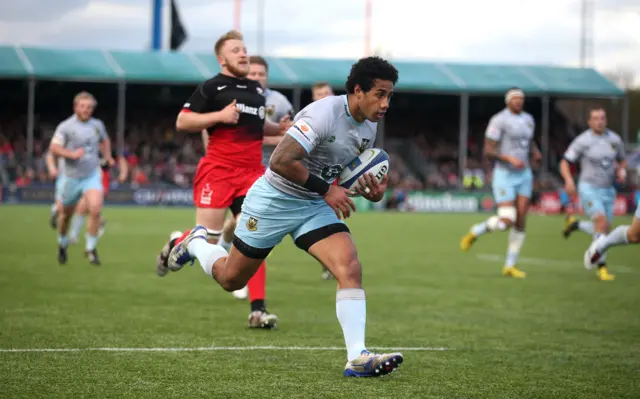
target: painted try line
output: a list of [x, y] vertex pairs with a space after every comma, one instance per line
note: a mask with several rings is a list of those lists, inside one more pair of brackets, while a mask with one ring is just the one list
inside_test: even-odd
[[[346, 351], [345, 347], [315, 347], [293, 346], [221, 346], [219, 347], [167, 347], [147, 348], [141, 347], [135, 348], [119, 348], [115, 347], [93, 348], [0, 348], [0, 353], [19, 353], [32, 352], [36, 353], [55, 352], [194, 352], [217, 351], [259, 351], [263, 350], [296, 351]], [[451, 351], [455, 350], [454, 348], [438, 347], [371, 347], [377, 351], [385, 350], [392, 351]]]
[[[584, 269], [583, 262], [560, 260], [521, 257], [517, 260], [519, 264], [525, 264], [537, 266], [566, 267], [578, 267]], [[475, 257], [479, 260], [490, 262], [504, 262], [505, 257], [497, 254], [479, 254]], [[634, 269], [627, 266], [614, 264], [610, 266], [611, 272], [630, 273], [635, 273]]]

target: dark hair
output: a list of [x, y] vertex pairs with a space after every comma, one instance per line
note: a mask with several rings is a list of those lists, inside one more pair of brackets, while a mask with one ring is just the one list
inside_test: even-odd
[[268, 72], [269, 66], [268, 68], [268, 64], [265, 58], [261, 56], [255, 55], [249, 57], [249, 63], [251, 64], [255, 64], [264, 66], [266, 71]]
[[353, 64], [345, 86], [348, 94], [353, 94], [355, 91], [355, 86], [358, 85], [364, 92], [368, 92], [373, 88], [375, 80], [386, 80], [390, 81], [395, 85], [398, 79], [398, 72], [396, 68], [386, 60], [376, 56], [363, 58]]

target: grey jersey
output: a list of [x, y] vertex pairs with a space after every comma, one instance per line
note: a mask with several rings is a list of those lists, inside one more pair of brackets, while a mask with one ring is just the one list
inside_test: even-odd
[[587, 183], [597, 187], [613, 187], [615, 180], [615, 161], [619, 162], [625, 160], [625, 155], [624, 144], [620, 136], [608, 129], [603, 135], [598, 135], [588, 129], [573, 140], [563, 156], [569, 161], [573, 163], [580, 161], [580, 170], [579, 181]]
[[[274, 90], [267, 89], [265, 93], [266, 101], [266, 118], [275, 123], [279, 123], [280, 119], [293, 110], [293, 107], [285, 95], [279, 92]], [[263, 165], [268, 166], [270, 158], [276, 146], [269, 146], [263, 145]]]
[[[376, 138], [376, 130], [377, 124], [366, 120], [362, 123], [356, 122], [349, 112], [346, 95], [340, 96], [330, 96], [310, 104], [297, 114], [294, 120], [294, 125], [285, 133], [298, 141], [306, 150], [308, 155], [301, 160], [310, 173], [330, 183], [336, 179], [344, 167], [366, 149], [372, 148]], [[281, 191], [300, 198], [310, 198], [315, 199], [320, 197], [317, 193], [311, 192], [267, 169], [265, 176], [268, 182]]]
[[[519, 114], [512, 113], [509, 109], [505, 108], [491, 118], [486, 130], [486, 137], [499, 143], [499, 151], [501, 155], [512, 156], [524, 162], [526, 168], [530, 167], [529, 162], [529, 157], [531, 146], [531, 142], [534, 136], [535, 123], [533, 117], [524, 111]], [[508, 169], [512, 169], [512, 165], [503, 163], [499, 161], [496, 166], [504, 167]]]
[[102, 121], [92, 118], [85, 122], [81, 121], [75, 115], [66, 119], [58, 125], [51, 141], [60, 145], [64, 148], [72, 151], [80, 148], [84, 148], [84, 156], [77, 160], [63, 158], [63, 171], [64, 175], [72, 178], [82, 178], [90, 176], [99, 166], [99, 144], [103, 141], [108, 138], [105, 127]]

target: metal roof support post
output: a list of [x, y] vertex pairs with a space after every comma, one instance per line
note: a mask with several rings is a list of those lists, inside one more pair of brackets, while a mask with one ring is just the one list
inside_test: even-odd
[[126, 83], [124, 80], [120, 80], [117, 85], [118, 93], [117, 109], [116, 132], [116, 139], [118, 155], [122, 156], [124, 155], [125, 139], [125, 129], [126, 107]]
[[34, 138], [35, 116], [35, 92], [36, 82], [35, 77], [30, 77], [28, 81], [28, 88], [27, 131], [27, 164], [29, 168], [34, 166], [32, 162], [33, 158], [34, 146]]
[[630, 141], [629, 134], [629, 96], [626, 92], [623, 99], [622, 114], [622, 137], [625, 145], [628, 145]]
[[458, 156], [459, 168], [458, 175], [459, 179], [462, 179], [467, 165], [468, 137], [469, 108], [469, 103], [470, 101], [468, 93], [462, 93], [460, 96], [459, 128], [459, 143]]
[[302, 90], [299, 84], [296, 84], [293, 89], [293, 104], [294, 112], [297, 112], [296, 113], [301, 111], [301, 100]]
[[542, 100], [542, 113], [541, 136], [541, 142], [542, 164], [542, 172], [547, 174], [549, 163], [549, 123], [550, 103], [550, 99], [548, 95], [543, 95]]

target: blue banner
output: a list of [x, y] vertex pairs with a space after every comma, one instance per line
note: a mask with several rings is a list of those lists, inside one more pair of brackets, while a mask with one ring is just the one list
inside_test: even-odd
[[[193, 191], [188, 189], [157, 187], [135, 188], [119, 188], [111, 189], [105, 198], [105, 204], [110, 205], [133, 205], [152, 206], [156, 205], [167, 206], [193, 206]], [[15, 188], [3, 187], [1, 191], [3, 195], [1, 199], [3, 204], [14, 203], [49, 204], [53, 203], [55, 198], [54, 187], [45, 185], [39, 186], [34, 186]]]

